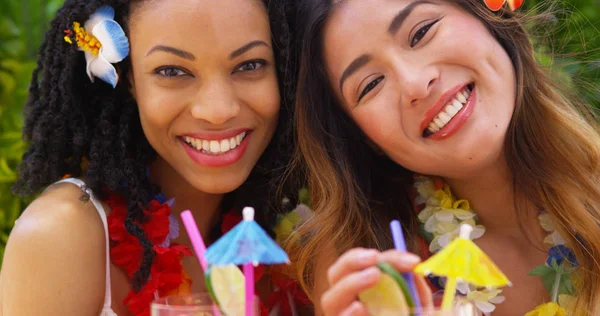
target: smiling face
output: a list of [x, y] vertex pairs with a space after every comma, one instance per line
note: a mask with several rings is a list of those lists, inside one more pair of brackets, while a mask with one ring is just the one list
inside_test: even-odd
[[394, 161], [415, 172], [458, 178], [472, 174], [498, 161], [502, 156], [505, 136], [515, 107], [515, 74], [507, 53], [478, 19], [452, 3], [439, 1], [373, 0], [345, 0], [337, 4], [324, 29], [324, 60], [331, 88], [344, 109], [369, 138]]
[[130, 40], [132, 68], [132, 92], [138, 104], [141, 123], [147, 139], [159, 155], [158, 160], [169, 166], [195, 188], [208, 193], [225, 193], [234, 190], [244, 182], [271, 139], [276, 127], [280, 103], [268, 17], [264, 4], [259, 0], [222, 0], [216, 1], [180, 0], [174, 1], [155, 1], [138, 5], [130, 17]]

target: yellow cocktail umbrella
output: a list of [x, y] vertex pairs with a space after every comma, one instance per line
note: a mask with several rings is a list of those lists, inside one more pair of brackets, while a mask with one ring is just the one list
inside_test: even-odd
[[464, 281], [479, 287], [501, 287], [512, 284], [507, 278], [486, 254], [474, 243], [469, 238], [471, 232], [473, 228], [467, 224], [463, 224], [460, 228], [460, 235], [446, 247], [415, 268], [414, 272], [425, 276], [431, 274], [442, 277], [446, 277], [447, 281], [443, 297], [442, 308], [447, 309], [451, 308], [455, 294], [457, 281]]

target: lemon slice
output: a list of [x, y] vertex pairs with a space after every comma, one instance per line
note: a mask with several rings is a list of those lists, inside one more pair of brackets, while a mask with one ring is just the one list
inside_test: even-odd
[[360, 293], [359, 298], [363, 303], [371, 315], [376, 316], [408, 315], [409, 309], [415, 307], [406, 283], [402, 276], [391, 266], [385, 263], [379, 263], [377, 266], [382, 273], [381, 277], [377, 284], [373, 287]]
[[226, 315], [232, 316], [245, 314], [245, 277], [238, 267], [234, 265], [227, 265], [225, 266], [211, 266], [207, 271], [205, 275], [205, 281], [209, 294], [213, 300], [219, 307], [222, 312]]

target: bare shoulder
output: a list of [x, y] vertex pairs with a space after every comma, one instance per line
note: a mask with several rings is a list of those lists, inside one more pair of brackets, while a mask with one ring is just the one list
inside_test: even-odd
[[87, 312], [91, 315], [98, 315], [104, 299], [105, 275], [105, 240], [104, 229], [100, 218], [92, 203], [81, 199], [83, 193], [79, 188], [71, 184], [60, 184], [51, 187], [30, 205], [17, 221], [7, 243], [1, 273], [2, 315], [83, 315]]

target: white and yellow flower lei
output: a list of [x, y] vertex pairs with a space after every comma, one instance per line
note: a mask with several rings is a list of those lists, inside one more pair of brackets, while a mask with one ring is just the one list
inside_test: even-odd
[[[468, 224], [475, 228], [470, 236], [473, 241], [485, 233], [485, 227], [476, 223], [476, 214], [470, 207], [469, 202], [463, 199], [457, 200], [452, 194], [450, 187], [445, 183], [441, 189], [436, 189], [433, 179], [423, 176], [416, 176], [414, 186], [418, 193], [414, 205], [424, 205], [423, 209], [419, 212], [418, 217], [422, 225], [422, 232], [426, 240], [430, 240], [429, 249], [433, 254], [445, 247], [459, 235], [459, 229], [462, 224]], [[502, 291], [501, 289], [479, 289], [466, 283], [459, 283], [457, 289], [462, 295], [458, 303], [465, 300], [470, 302], [477, 307], [478, 315], [488, 315], [496, 309], [495, 305], [504, 301], [504, 297], [500, 295]], [[553, 302], [542, 304], [525, 316], [558, 316], [571, 314], [574, 296], [565, 294], [550, 293], [553, 297]], [[539, 218], [542, 228], [549, 233], [544, 242], [553, 245], [564, 245], [565, 241], [556, 229], [553, 222], [548, 214], [541, 214]]]

